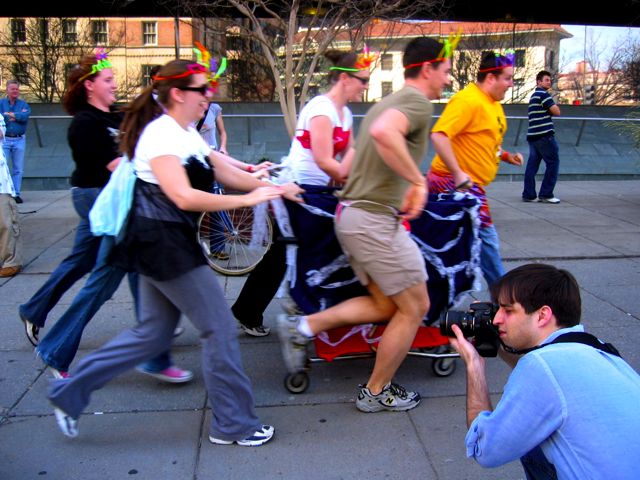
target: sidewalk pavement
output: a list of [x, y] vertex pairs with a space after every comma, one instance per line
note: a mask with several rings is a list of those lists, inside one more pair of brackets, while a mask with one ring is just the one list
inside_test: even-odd
[[[277, 427], [273, 442], [258, 448], [211, 445], [206, 438], [210, 414], [199, 366], [200, 352], [196, 330], [185, 320], [186, 332], [175, 341], [174, 356], [179, 366], [195, 371], [195, 380], [186, 385], [167, 385], [133, 371], [122, 375], [93, 395], [91, 404], [79, 421], [80, 437], [71, 440], [60, 434], [45, 395], [49, 373], [34, 355], [17, 314], [17, 306], [29, 298], [67, 254], [73, 242], [76, 219], [68, 191], [26, 191], [20, 207], [25, 255], [25, 271], [13, 278], [0, 280], [0, 321], [4, 332], [0, 341], [0, 479], [234, 479], [241, 478], [321, 480], [388, 477], [412, 479], [520, 479], [525, 477], [518, 462], [487, 471], [465, 457], [465, 374], [460, 362], [452, 376], [440, 379], [431, 373], [431, 360], [409, 356], [397, 374], [397, 381], [419, 391], [424, 399], [420, 406], [410, 412], [365, 414], [355, 410], [356, 385], [367, 379], [373, 359], [313, 364], [309, 389], [304, 394], [292, 395], [283, 386], [285, 371], [276, 334], [261, 338], [240, 337], [246, 371], [252, 379], [260, 420]], [[640, 370], [640, 258], [640, 180], [561, 182], [556, 190], [563, 202], [557, 205], [520, 202], [521, 183], [496, 182], [489, 189], [490, 203], [501, 240], [506, 269], [533, 261], [544, 261], [571, 270], [582, 286], [584, 322], [589, 331], [613, 343], [636, 370]], [[79, 358], [134, 323], [131, 298], [125, 281], [112, 300], [105, 304], [85, 331]], [[509, 371], [500, 360], [487, 361], [490, 390], [497, 402]], [[245, 278], [218, 277], [230, 302], [236, 298]], [[50, 314], [49, 326], [62, 314], [84, 282], [79, 282]], [[266, 312], [266, 324], [273, 327], [283, 300], [274, 300]]]

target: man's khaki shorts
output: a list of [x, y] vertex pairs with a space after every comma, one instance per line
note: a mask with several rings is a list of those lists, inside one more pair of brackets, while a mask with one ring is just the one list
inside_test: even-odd
[[366, 286], [371, 278], [386, 296], [393, 296], [414, 285], [426, 282], [427, 275], [423, 258], [418, 247], [398, 218], [390, 215], [369, 212], [352, 206], [343, 206], [336, 218], [335, 228], [337, 237], [355, 273], [362, 284]]

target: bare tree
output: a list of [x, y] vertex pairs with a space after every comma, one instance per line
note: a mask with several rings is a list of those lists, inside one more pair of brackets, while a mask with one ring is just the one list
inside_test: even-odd
[[[89, 26], [90, 19], [72, 20], [77, 23], [74, 27], [70, 20], [59, 18], [29, 18], [20, 20], [19, 38], [16, 38], [16, 31], [13, 25], [5, 31], [0, 31], [0, 42], [3, 46], [4, 54], [0, 62], [5, 69], [17, 76], [19, 81], [29, 87], [30, 93], [38, 100], [44, 103], [50, 103], [61, 100], [65, 90], [66, 77], [69, 69], [76, 63], [81, 55], [93, 51], [97, 44]], [[111, 32], [108, 47], [112, 48], [122, 42], [123, 34], [116, 32]]]
[[[632, 98], [633, 79], [628, 74], [633, 73], [634, 57], [637, 63], [640, 59], [638, 39], [630, 36], [624, 39], [619, 39], [611, 44], [606, 44], [600, 35], [590, 33], [587, 37], [585, 52], [585, 57], [581, 66], [577, 70], [566, 75], [568, 86], [564, 90], [569, 90], [574, 98], [583, 98], [588, 87], [593, 87], [594, 91], [593, 103], [597, 105], [612, 105], [629, 102]], [[636, 76], [636, 86], [640, 79]]]
[[[546, 55], [544, 59], [537, 58], [534, 54], [534, 47], [550, 47], [554, 42], [552, 31], [540, 31], [539, 26], [520, 24], [498, 23], [469, 23], [465, 29], [453, 61], [452, 72], [454, 90], [462, 89], [470, 82], [475, 80], [477, 72], [482, 56], [485, 52], [496, 51], [503, 53], [509, 50], [514, 50], [515, 61], [514, 70], [514, 86], [511, 90], [511, 96], [505, 100], [510, 103], [525, 103], [531, 93], [531, 89], [522, 88], [542, 69], [553, 69], [555, 60]], [[554, 56], [558, 53], [554, 51]]]
[[430, 17], [438, 17], [445, 0], [322, 0], [315, 2], [304, 2], [300, 0], [183, 0], [180, 5], [184, 12], [190, 12], [193, 17], [217, 17], [223, 19], [217, 25], [222, 26], [225, 34], [230, 31], [235, 35], [255, 41], [272, 74], [273, 87], [281, 107], [289, 134], [293, 135], [298, 111], [306, 100], [316, 72], [326, 51], [331, 48], [335, 39], [344, 32], [351, 32], [353, 49], [362, 49], [363, 27], [374, 18], [390, 19], [414, 18], [419, 14], [433, 13]]

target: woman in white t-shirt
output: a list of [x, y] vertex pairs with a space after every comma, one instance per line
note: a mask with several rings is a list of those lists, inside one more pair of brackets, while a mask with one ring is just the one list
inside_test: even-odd
[[[299, 184], [303, 189], [311, 190], [310, 186], [342, 185], [347, 177], [353, 152], [351, 148], [353, 141], [353, 116], [347, 105], [348, 101], [360, 100], [369, 80], [369, 63], [362, 62], [363, 55], [332, 51], [325, 55], [333, 64], [329, 71], [330, 90], [326, 93], [315, 97], [307, 103], [300, 113], [290, 151], [286, 161], [287, 169], [281, 175]], [[275, 295], [286, 271], [286, 244], [279, 240], [281, 234], [277, 230], [274, 234], [275, 242], [247, 279], [237, 300], [232, 307], [232, 311], [246, 334], [253, 336], [266, 336], [271, 330], [263, 325], [263, 313]]]
[[[88, 403], [91, 393], [119, 374], [169, 347], [174, 329], [183, 313], [199, 331], [202, 344], [202, 370], [212, 411], [209, 440], [216, 444], [260, 445], [271, 439], [275, 429], [258, 421], [250, 382], [242, 368], [237, 337], [237, 328], [217, 279], [208, 266], [196, 238], [197, 220], [200, 211], [218, 211], [253, 205], [282, 196], [294, 199], [301, 191], [296, 185], [270, 186], [226, 162], [204, 142], [193, 125], [206, 109], [212, 93], [206, 68], [200, 64], [176, 59], [161, 68], [153, 82], [129, 107], [121, 127], [122, 134], [121, 149], [134, 163], [137, 177], [131, 215], [124, 240], [114, 249], [113, 262], [139, 272], [140, 324], [116, 337], [100, 349], [84, 358], [71, 378], [53, 382], [49, 394], [59, 426], [67, 436], [77, 436], [77, 419]], [[210, 193], [215, 171], [215, 179], [236, 190], [251, 191], [245, 195], [218, 195]], [[165, 111], [151, 96], [154, 88]]]

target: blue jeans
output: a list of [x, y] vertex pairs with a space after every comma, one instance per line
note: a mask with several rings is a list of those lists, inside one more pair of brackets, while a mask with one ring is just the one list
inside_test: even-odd
[[[85, 327], [105, 302], [109, 300], [118, 288], [126, 272], [122, 269], [109, 264], [108, 259], [115, 243], [114, 237], [96, 237], [101, 240], [100, 248], [95, 265], [87, 282], [74, 299], [72, 304], [41, 341], [36, 350], [46, 365], [62, 371], [67, 371], [77, 352], [83, 331]], [[161, 371], [172, 365], [169, 350], [143, 365], [145, 369], [152, 371]], [[136, 318], [139, 318], [138, 311], [138, 275], [132, 272], [129, 276], [129, 283], [136, 310]]]
[[499, 249], [499, 238], [494, 225], [487, 227], [483, 227], [479, 229], [479, 236], [481, 241], [480, 266], [486, 281], [489, 286], [504, 275], [505, 272], [503, 267]]
[[538, 171], [541, 161], [544, 160], [546, 167], [539, 193], [539, 198], [550, 198], [554, 197], [554, 189], [557, 181], [559, 169], [559, 148], [554, 135], [549, 135], [536, 140], [529, 140], [529, 155], [526, 167], [524, 182], [524, 189], [522, 195], [523, 199], [536, 199], [536, 194], [535, 177]]
[[540, 446], [538, 446], [520, 458], [527, 480], [557, 480], [557, 473], [555, 467], [546, 458]]
[[24, 168], [24, 161], [26, 141], [26, 134], [21, 137], [5, 137], [3, 147], [4, 155], [8, 164], [11, 162], [11, 175], [16, 194], [16, 196], [19, 196], [21, 191], [21, 186]]
[[81, 188], [75, 187], [71, 189], [73, 205], [80, 218], [77, 229], [74, 244], [70, 255], [66, 257], [29, 301], [19, 307], [20, 315], [38, 327], [43, 327], [49, 312], [57, 303], [65, 292], [77, 281], [92, 270], [96, 262], [101, 239], [92, 235], [88, 215], [91, 208], [101, 188]]

